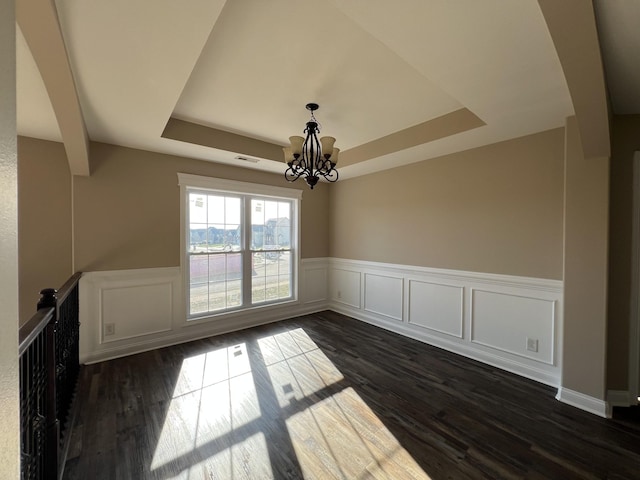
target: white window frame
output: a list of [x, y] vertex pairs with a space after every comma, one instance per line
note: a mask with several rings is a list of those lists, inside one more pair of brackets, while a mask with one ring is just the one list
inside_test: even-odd
[[[184, 302], [185, 323], [192, 324], [217, 318], [231, 316], [259, 309], [280, 307], [285, 304], [298, 303], [300, 251], [300, 217], [302, 190], [209, 177], [183, 173], [178, 173], [178, 182], [180, 189], [180, 229], [181, 233], [180, 242], [180, 264], [183, 280], [182, 286]], [[188, 263], [189, 257], [187, 250], [189, 243], [189, 214], [188, 209], [189, 195], [191, 191], [237, 194], [260, 197], [292, 200], [292, 219], [296, 219], [292, 227], [291, 264], [291, 283], [292, 295], [290, 299], [253, 305], [227, 311], [215, 312], [207, 312], [193, 315], [189, 315], [189, 291], [190, 283]], [[246, 254], [251, 255], [248, 245], [245, 249]], [[243, 231], [247, 230], [243, 223]]]

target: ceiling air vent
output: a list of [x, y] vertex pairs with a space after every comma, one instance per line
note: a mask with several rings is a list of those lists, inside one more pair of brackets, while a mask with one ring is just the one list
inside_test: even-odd
[[238, 160], [253, 163], [258, 163], [259, 161], [259, 159], [243, 156], [239, 156], [241, 155], [235, 157], [236, 160]]

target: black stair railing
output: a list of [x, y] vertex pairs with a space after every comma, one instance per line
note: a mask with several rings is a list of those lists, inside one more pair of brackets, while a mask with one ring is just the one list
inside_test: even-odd
[[20, 412], [21, 434], [21, 477], [25, 480], [59, 479], [62, 474], [69, 444], [73, 414], [73, 401], [80, 368], [79, 359], [79, 298], [78, 291], [81, 274], [77, 272], [59, 289], [42, 289], [37, 313], [20, 329], [19, 355], [20, 359]]

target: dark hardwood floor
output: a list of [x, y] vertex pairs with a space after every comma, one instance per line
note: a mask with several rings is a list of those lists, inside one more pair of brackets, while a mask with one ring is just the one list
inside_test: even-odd
[[609, 421], [557, 402], [551, 388], [331, 312], [322, 313], [84, 367], [78, 392], [79, 410], [64, 476], [65, 480], [80, 479], [419, 479], [640, 479], [640, 415], [637, 409], [622, 409]]

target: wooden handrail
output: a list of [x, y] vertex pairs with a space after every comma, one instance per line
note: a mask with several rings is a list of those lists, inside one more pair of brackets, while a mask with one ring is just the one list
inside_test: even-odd
[[75, 287], [81, 278], [82, 274], [81, 272], [78, 272], [73, 275], [58, 289], [57, 294], [58, 304], [62, 304]]
[[23, 479], [59, 479], [62, 475], [70, 440], [70, 431], [75, 411], [73, 399], [79, 372], [79, 280], [83, 274], [77, 273], [70, 277], [58, 291], [52, 288], [43, 289], [34, 316], [19, 329], [19, 336], [21, 415], [21, 470]]
[[23, 354], [36, 337], [45, 329], [47, 325], [52, 319], [56, 309], [51, 307], [39, 310], [32, 316], [30, 320], [19, 328], [19, 357]]

